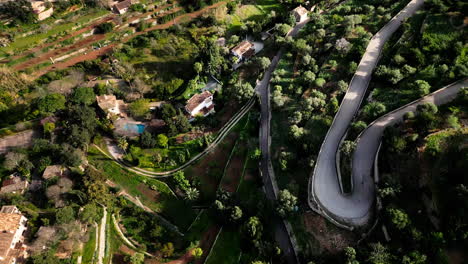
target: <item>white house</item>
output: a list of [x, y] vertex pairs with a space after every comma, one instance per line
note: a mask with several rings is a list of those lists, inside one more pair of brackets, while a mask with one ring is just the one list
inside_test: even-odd
[[244, 41], [243, 41], [232, 49], [231, 51], [232, 55], [236, 56], [238, 59], [238, 61], [240, 61], [244, 59], [247, 59], [251, 57], [255, 54], [255, 48], [254, 43], [246, 40]]
[[16, 206], [3, 206], [0, 211], [0, 263], [5, 264], [12, 264], [16, 263], [20, 259], [24, 259], [26, 256], [26, 247], [22, 243], [24, 239], [23, 234], [26, 230], [26, 226], [27, 218], [23, 216]]
[[186, 111], [190, 114], [190, 120], [193, 120], [195, 116], [202, 115], [202, 116], [206, 116], [213, 112], [214, 112], [214, 110], [213, 95], [208, 91], [201, 92], [203, 93], [193, 95], [187, 102], [186, 106], [185, 107]]
[[114, 95], [104, 95], [100, 96], [96, 96], [96, 98], [98, 105], [102, 110], [108, 114], [108, 117], [112, 115], [116, 115], [121, 117], [125, 117], [127, 116], [126, 112], [127, 104], [122, 100], [117, 100], [116, 96]]
[[132, 4], [138, 3], [138, 1], [136, 0], [123, 0], [125, 1], [117, 2], [117, 3], [113, 5], [113, 9], [116, 13], [121, 14], [123, 14], [127, 12], [129, 8]]
[[302, 22], [307, 19], [308, 15], [308, 10], [301, 5], [297, 7], [292, 11], [292, 13], [296, 19], [296, 23], [298, 23]]
[[[39, 21], [43, 20], [49, 17], [53, 14], [53, 8], [51, 4], [44, 1], [31, 1], [31, 6], [33, 10], [34, 13], [37, 14], [38, 18]], [[47, 5], [50, 5], [49, 9], [48, 7], [47, 9]]]

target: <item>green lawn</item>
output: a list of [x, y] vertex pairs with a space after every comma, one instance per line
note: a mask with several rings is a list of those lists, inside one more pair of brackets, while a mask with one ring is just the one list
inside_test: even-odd
[[[112, 160], [106, 157], [94, 147], [90, 147], [88, 151], [88, 158], [89, 162], [102, 172], [111, 180], [129, 193], [134, 196], [138, 196], [144, 204], [162, 215], [182, 230], [186, 229], [188, 227], [195, 217], [195, 213], [186, 202], [176, 197], [170, 189], [167, 184], [159, 180], [145, 177], [129, 172], [121, 167]], [[140, 191], [143, 188], [147, 188], [152, 185], [156, 186], [159, 196], [156, 201], [147, 196]]]
[[212, 251], [205, 263], [208, 264], [217, 264], [221, 263], [226, 264], [235, 264], [239, 263], [239, 259], [241, 255], [240, 242], [240, 233], [237, 231], [231, 231], [224, 228], [219, 235], [217, 240], [215, 244], [212, 249]]
[[186, 240], [191, 242], [198, 241], [202, 236], [211, 226], [215, 224], [210, 216], [208, 212], [208, 210], [202, 210], [197, 217], [191, 224], [185, 233], [186, 239]]
[[277, 11], [282, 9], [281, 5], [278, 1], [270, 0], [263, 0], [255, 2], [257, 4], [251, 4], [243, 5], [236, 10], [235, 14], [226, 17], [227, 22], [230, 24], [229, 29], [238, 28], [247, 21], [258, 21], [264, 18], [264, 16], [273, 11]]
[[95, 252], [96, 240], [96, 229], [93, 225], [89, 230], [89, 240], [84, 244], [82, 256], [82, 262], [85, 263], [93, 263], [93, 257]]

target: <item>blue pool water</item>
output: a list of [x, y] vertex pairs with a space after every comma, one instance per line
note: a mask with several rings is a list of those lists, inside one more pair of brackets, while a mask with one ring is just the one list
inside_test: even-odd
[[145, 129], [145, 125], [141, 124], [136, 124], [128, 123], [124, 125], [124, 129], [130, 132], [135, 133], [141, 134], [143, 133]]

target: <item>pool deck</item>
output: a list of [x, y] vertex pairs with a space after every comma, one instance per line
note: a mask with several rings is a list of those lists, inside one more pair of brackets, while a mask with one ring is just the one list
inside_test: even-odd
[[121, 136], [125, 136], [131, 138], [139, 136], [139, 135], [144, 132], [142, 130], [140, 134], [139, 129], [135, 130], [131, 129], [130, 131], [128, 128], [129, 125], [133, 125], [137, 126], [142, 125], [147, 126], [144, 122], [136, 121], [130, 118], [120, 118], [114, 122], [115, 127], [114, 131], [117, 135]]

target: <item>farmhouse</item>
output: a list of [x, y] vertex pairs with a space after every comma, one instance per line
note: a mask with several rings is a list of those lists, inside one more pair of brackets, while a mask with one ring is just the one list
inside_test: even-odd
[[44, 1], [31, 1], [31, 7], [34, 13], [37, 14], [38, 18], [39, 21], [43, 20], [49, 17], [53, 14], [53, 8], [51, 4]]
[[122, 14], [126, 13], [131, 5], [138, 2], [138, 1], [125, 0], [120, 2], [119, 2], [113, 5], [113, 8], [114, 12], [119, 13], [117, 14]]
[[231, 53], [238, 58], [238, 61], [244, 60], [249, 58], [253, 56], [255, 53], [255, 47], [253, 43], [249, 41], [245, 40], [246, 41], [243, 41], [231, 50]]
[[0, 211], [0, 264], [9, 264], [22, 262], [27, 257], [26, 252], [26, 246], [22, 244], [23, 238], [24, 240], [23, 234], [26, 229], [26, 224], [27, 218], [23, 216], [16, 206], [3, 206]]
[[3, 181], [2, 186], [0, 189], [0, 194], [12, 193], [15, 194], [23, 194], [24, 192], [27, 188], [29, 184], [27, 180], [23, 180], [21, 176], [20, 175], [15, 173], [15, 174], [10, 175], [8, 178]]
[[292, 11], [292, 13], [296, 19], [296, 23], [298, 23], [303, 22], [306, 18], [307, 20], [308, 14], [308, 10], [302, 6], [301, 5], [297, 7]]
[[193, 95], [187, 102], [186, 106], [185, 107], [186, 111], [190, 114], [190, 121], [194, 119], [195, 116], [206, 116], [213, 112], [214, 112], [213, 95], [208, 91], [201, 92], [203, 93]]
[[96, 96], [96, 98], [98, 105], [103, 111], [107, 113], [109, 118], [112, 115], [116, 115], [121, 117], [125, 117], [127, 116], [126, 112], [127, 104], [122, 100], [117, 100], [116, 96], [114, 95], [104, 95], [100, 96]]

